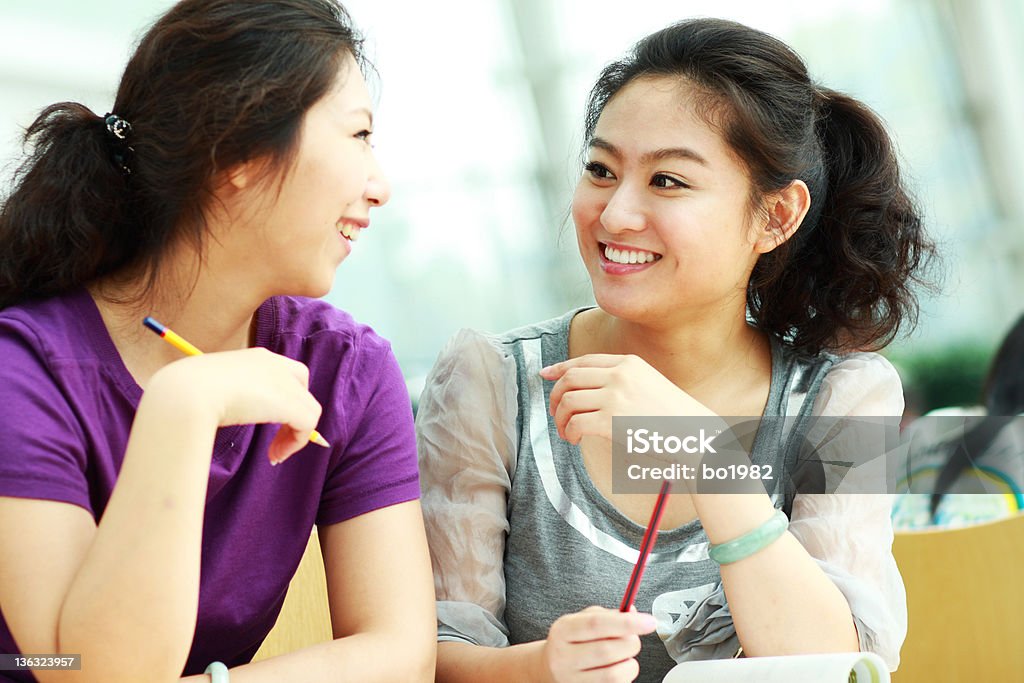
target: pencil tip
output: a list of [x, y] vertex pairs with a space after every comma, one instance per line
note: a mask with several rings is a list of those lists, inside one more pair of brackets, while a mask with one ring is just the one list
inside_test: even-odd
[[322, 447], [326, 448], [330, 448], [330, 444], [317, 432], [313, 432], [310, 437], [310, 441], [315, 444]]

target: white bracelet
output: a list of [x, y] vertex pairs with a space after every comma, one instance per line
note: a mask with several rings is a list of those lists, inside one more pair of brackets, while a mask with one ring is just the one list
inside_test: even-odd
[[229, 671], [226, 665], [219, 661], [214, 661], [208, 666], [204, 672], [204, 674], [211, 674], [212, 683], [229, 683]]

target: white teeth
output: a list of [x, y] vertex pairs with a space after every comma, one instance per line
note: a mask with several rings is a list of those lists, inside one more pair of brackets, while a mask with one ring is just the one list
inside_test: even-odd
[[605, 258], [612, 262], [622, 264], [642, 264], [652, 262], [658, 258], [655, 253], [646, 251], [621, 250], [605, 245], [604, 252]]
[[357, 241], [361, 228], [349, 223], [342, 223], [339, 229], [342, 235], [351, 241]]

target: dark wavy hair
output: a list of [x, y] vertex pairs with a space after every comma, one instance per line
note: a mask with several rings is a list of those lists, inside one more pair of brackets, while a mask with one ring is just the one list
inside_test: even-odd
[[1005, 337], [991, 363], [982, 390], [982, 402], [987, 414], [959, 437], [948, 444], [950, 454], [939, 473], [930, 502], [930, 513], [933, 520], [943, 497], [963, 472], [974, 466], [974, 461], [983, 456], [1004, 428], [1024, 412], [1024, 315], [1015, 322]]
[[343, 7], [332, 0], [183, 0], [161, 17], [146, 33], [124, 70], [112, 111], [130, 123], [131, 131], [121, 144], [108, 132], [105, 119], [77, 102], [49, 105], [27, 129], [24, 139], [27, 155], [15, 174], [13, 189], [0, 208], [0, 309], [27, 299], [55, 295], [107, 276], [146, 276], [144, 290], [153, 286], [159, 260], [169, 245], [184, 238], [202, 252], [206, 230], [205, 215], [218, 173], [248, 160], [267, 159], [266, 173], [283, 174], [295, 158], [304, 113], [333, 86], [345, 54], [351, 54], [363, 70], [368, 66], [362, 55], [362, 42]]
[[936, 250], [925, 234], [920, 214], [902, 181], [893, 146], [882, 122], [869, 108], [847, 95], [814, 85], [804, 63], [792, 49], [770, 35], [735, 22], [703, 18], [679, 22], [641, 39], [626, 57], [607, 66], [592, 89], [586, 109], [584, 139], [588, 146], [605, 105], [628, 83], [643, 77], [678, 78], [695, 85], [702, 94], [697, 106], [746, 166], [752, 181], [751, 207], [757, 207], [764, 196], [801, 179], [809, 189], [811, 204], [802, 225], [789, 241], [758, 259], [747, 287], [747, 311], [756, 327], [787, 342], [800, 353], [815, 354], [822, 350], [877, 350], [892, 341], [905, 319], [915, 325], [918, 311], [913, 284], [929, 284], [922, 273]]

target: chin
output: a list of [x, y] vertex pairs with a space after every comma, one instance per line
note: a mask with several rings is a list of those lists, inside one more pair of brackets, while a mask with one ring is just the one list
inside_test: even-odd
[[303, 296], [314, 298], [321, 298], [327, 295], [331, 290], [333, 286], [333, 277], [330, 282], [311, 287], [308, 293], [303, 294]]
[[298, 296], [310, 298], [321, 298], [327, 295], [333, 287], [333, 276], [332, 278], [316, 282], [310, 280], [293, 282], [286, 290], [278, 293], [289, 296]]
[[650, 307], [648, 303], [643, 301], [635, 292], [614, 292], [602, 291], [595, 288], [593, 291], [596, 303], [606, 313], [616, 318], [629, 321], [641, 321], [650, 316]]

